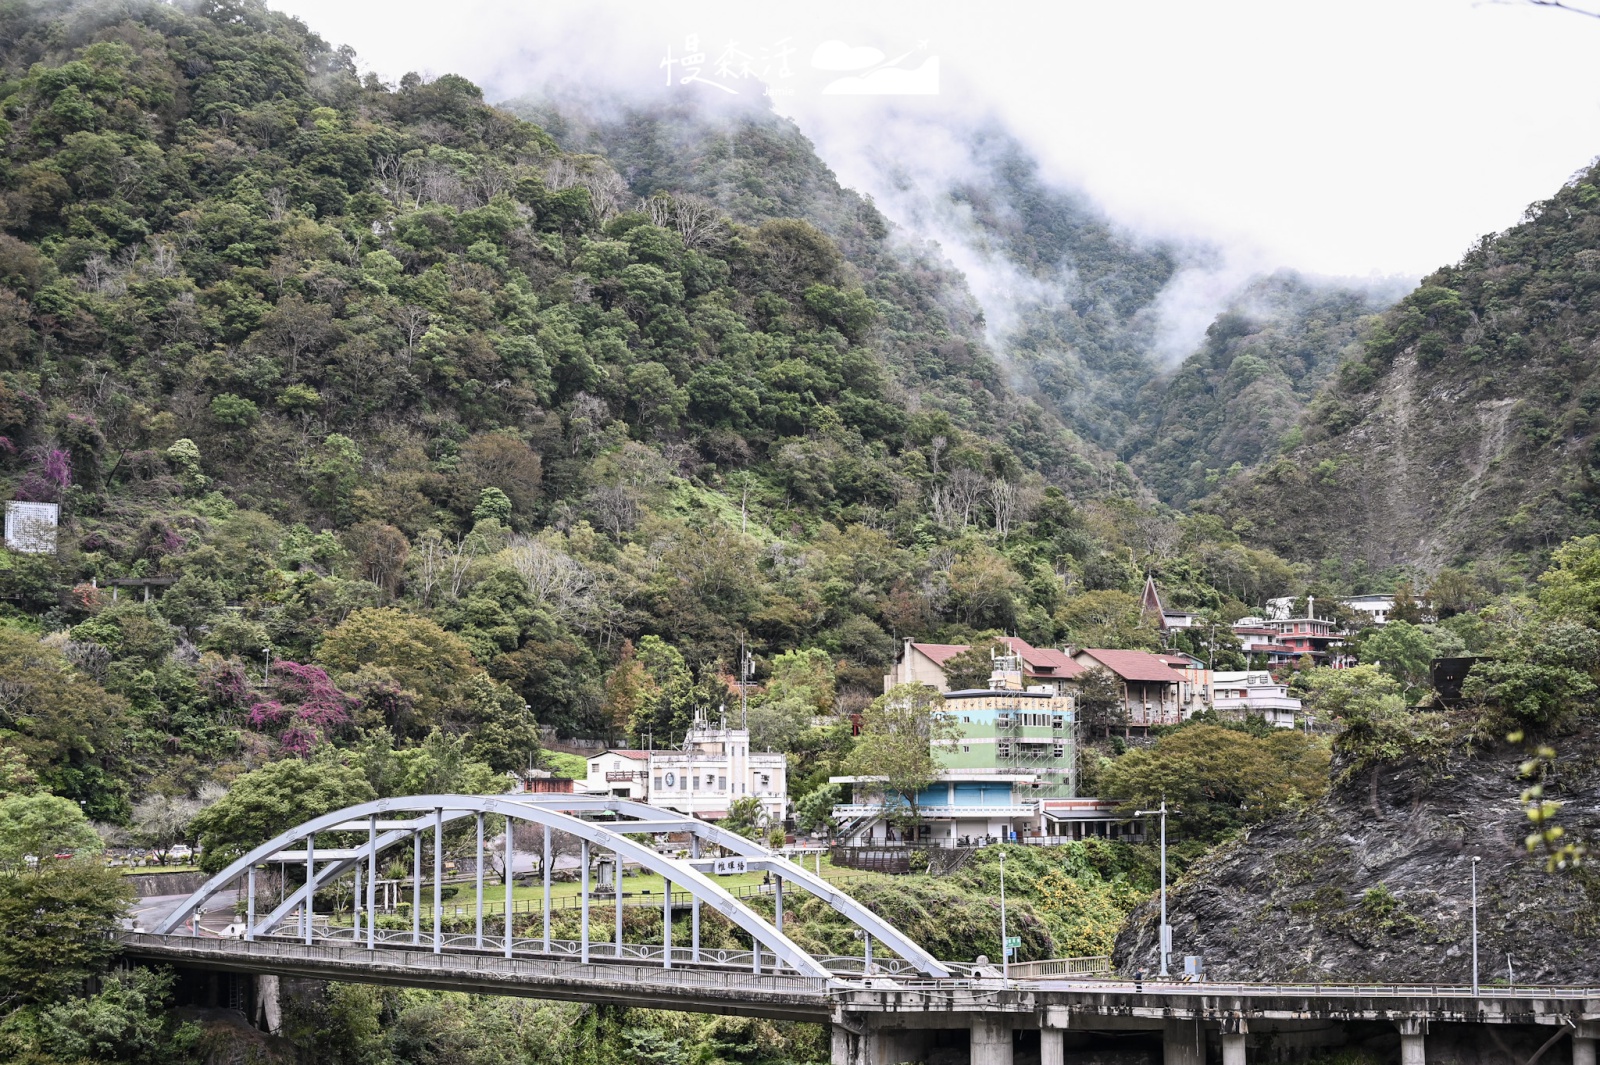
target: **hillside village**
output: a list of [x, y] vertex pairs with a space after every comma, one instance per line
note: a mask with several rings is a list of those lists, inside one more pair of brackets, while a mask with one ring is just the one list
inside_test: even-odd
[[[929, 749], [939, 769], [913, 796], [886, 793], [884, 779], [873, 775], [832, 775], [827, 782], [848, 791], [811, 835], [844, 849], [920, 845], [967, 849], [998, 841], [1048, 846], [1092, 837], [1140, 842], [1144, 827], [1118, 801], [1079, 794], [1078, 767], [1083, 744], [1104, 738], [1141, 739], [1201, 715], [1286, 729], [1319, 727], [1292, 690], [1298, 669], [1354, 667], [1358, 656], [1345, 644], [1363, 629], [1385, 626], [1394, 611], [1396, 596], [1368, 594], [1336, 600], [1344, 619], [1317, 617], [1315, 599], [1269, 598], [1262, 616], [1243, 616], [1228, 627], [1248, 668], [1222, 671], [1191, 653], [1120, 648], [1038, 648], [1015, 636], [1000, 636], [979, 653], [988, 655], [988, 675], [976, 684], [969, 668], [974, 645], [931, 643], [905, 638], [883, 683], [884, 699], [913, 700], [913, 688], [938, 694], [918, 712], [949, 721], [949, 732], [931, 737]], [[729, 727], [727, 705], [699, 713], [679, 749], [607, 749], [589, 757], [578, 791], [626, 798], [697, 817], [723, 820], [741, 797], [758, 799], [760, 823], [773, 829], [792, 828], [785, 756], [752, 750], [749, 728]], [[1147, 578], [1141, 598], [1141, 619], [1164, 640], [1207, 622], [1194, 613], [1166, 608], [1153, 578]], [[862, 717], [852, 714], [852, 733], [860, 735]], [[730, 694], [746, 694], [730, 676]], [[871, 867], [884, 867], [886, 856], [877, 853]], [[837, 860], [861, 860], [836, 850]]]

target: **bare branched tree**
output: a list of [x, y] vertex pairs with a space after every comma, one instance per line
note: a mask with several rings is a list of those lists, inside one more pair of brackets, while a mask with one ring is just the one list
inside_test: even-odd
[[528, 585], [530, 593], [544, 605], [554, 617], [572, 625], [580, 631], [587, 631], [595, 606], [593, 577], [589, 570], [565, 552], [541, 539], [521, 534], [511, 537], [505, 552], [505, 558]]

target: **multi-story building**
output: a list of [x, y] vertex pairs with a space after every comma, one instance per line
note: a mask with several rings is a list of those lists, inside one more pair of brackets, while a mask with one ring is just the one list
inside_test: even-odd
[[[956, 736], [931, 750], [942, 769], [934, 782], [915, 798], [922, 821], [915, 841], [955, 846], [974, 839], [1041, 838], [1054, 835], [1040, 803], [1074, 798], [1075, 786], [1074, 700], [1049, 684], [1029, 684], [1028, 662], [1022, 653], [998, 658], [987, 688], [946, 692], [942, 710], [955, 728]], [[873, 842], [906, 842], [891, 816], [904, 799], [885, 795], [879, 777], [834, 777], [830, 781], [852, 787], [852, 801], [834, 807], [842, 841], [857, 845]]]
[[1217, 712], [1241, 716], [1260, 716], [1271, 724], [1281, 727], [1293, 727], [1302, 706], [1301, 700], [1288, 695], [1288, 685], [1275, 680], [1270, 672], [1255, 670], [1251, 671], [1219, 671], [1213, 674], [1210, 697], [1211, 705]]
[[787, 813], [786, 757], [781, 753], [751, 751], [749, 730], [713, 727], [699, 717], [680, 748], [648, 752], [648, 804], [707, 820], [726, 818], [731, 802], [744, 797], [757, 797], [770, 824], [781, 824]]
[[[948, 692], [950, 687], [945, 670], [946, 662], [957, 655], [968, 650], [971, 645], [952, 645], [917, 642], [907, 638], [884, 680], [885, 693], [903, 683], [918, 683], [925, 684], [941, 692]], [[1070, 691], [1071, 679], [1083, 671], [1064, 651], [1048, 648], [1036, 648], [1017, 637], [1006, 637], [1001, 640], [1020, 661], [1022, 677], [1029, 687], [1047, 686], [1060, 695]]]
[[1072, 652], [1073, 659], [1083, 669], [1098, 668], [1106, 670], [1119, 682], [1120, 693], [1125, 705], [1125, 720], [1129, 728], [1146, 729], [1152, 725], [1177, 724], [1184, 717], [1183, 685], [1186, 679], [1158, 655], [1147, 652], [1115, 649], [1082, 649]]
[[1365, 594], [1342, 598], [1340, 601], [1353, 612], [1366, 618], [1372, 623], [1380, 626], [1386, 624], [1395, 607], [1395, 597], [1391, 594]]

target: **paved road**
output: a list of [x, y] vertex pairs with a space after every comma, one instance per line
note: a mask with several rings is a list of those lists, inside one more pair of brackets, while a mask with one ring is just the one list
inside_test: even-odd
[[[137, 930], [151, 930], [188, 898], [188, 894], [177, 895], [141, 897], [129, 909]], [[219, 932], [234, 920], [235, 910], [239, 895], [237, 891], [230, 890], [217, 893], [208, 904], [207, 909], [201, 920], [202, 931]]]

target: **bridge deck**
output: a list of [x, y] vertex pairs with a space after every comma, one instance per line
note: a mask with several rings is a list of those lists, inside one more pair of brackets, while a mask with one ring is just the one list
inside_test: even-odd
[[589, 963], [558, 957], [451, 949], [435, 954], [429, 945], [385, 943], [374, 950], [350, 942], [230, 939], [127, 933], [120, 938], [125, 952], [133, 958], [192, 967], [588, 1002], [815, 1021], [870, 1015], [879, 1026], [913, 1028], [965, 1027], [977, 1016], [1006, 1017], [1012, 1027], [1054, 1026], [1089, 1030], [1152, 1029], [1179, 1017], [1208, 1023], [1246, 1018], [1291, 1025], [1329, 1020], [1422, 1020], [1459, 1023], [1575, 1025], [1600, 1021], [1600, 988], [1484, 988], [1476, 998], [1466, 987], [1421, 985], [1285, 985], [1144, 983], [1142, 990], [1121, 980], [1047, 978], [1005, 982], [987, 977], [931, 980], [891, 976], [822, 978], [786, 973], [755, 973], [717, 964], [667, 968], [637, 960], [594, 957]]
[[795, 975], [742, 973], [725, 969], [666, 968], [613, 961], [584, 963], [572, 960], [453, 951], [434, 954], [431, 948], [387, 945], [371, 952], [363, 946], [322, 941], [311, 945], [281, 940], [256, 941], [129, 933], [119, 937], [126, 955], [134, 959], [201, 968], [460, 991], [516, 995], [549, 999], [815, 1021], [828, 1018], [827, 979]]

